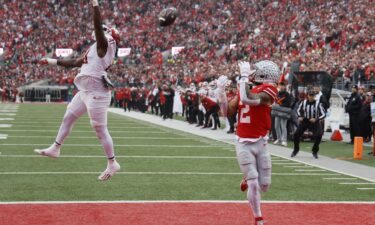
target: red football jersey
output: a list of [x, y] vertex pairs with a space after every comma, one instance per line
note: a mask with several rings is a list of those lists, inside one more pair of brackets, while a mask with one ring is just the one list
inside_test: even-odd
[[[239, 91], [238, 93], [238, 119], [237, 136], [240, 138], [257, 138], [267, 136], [269, 131], [271, 128], [271, 105], [259, 105], [255, 106], [245, 105], [240, 101]], [[267, 94], [271, 97], [272, 103], [276, 100], [278, 93], [277, 89], [273, 86], [268, 84], [262, 84], [252, 89], [250, 93], [255, 93], [255, 94], [263, 92]]]

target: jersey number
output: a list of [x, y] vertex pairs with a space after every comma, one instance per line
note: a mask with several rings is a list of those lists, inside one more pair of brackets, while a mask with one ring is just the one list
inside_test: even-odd
[[247, 114], [250, 110], [250, 106], [248, 105], [244, 105], [245, 107], [241, 109], [240, 119], [240, 123], [249, 123], [251, 122], [250, 115], [244, 115]]

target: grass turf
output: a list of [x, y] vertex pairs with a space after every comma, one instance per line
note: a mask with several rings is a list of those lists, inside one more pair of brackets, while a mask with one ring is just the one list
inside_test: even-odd
[[[113, 137], [118, 160], [122, 166], [122, 172], [108, 182], [99, 182], [97, 177], [107, 164], [102, 148], [90, 126], [87, 116], [82, 117], [77, 123], [63, 148], [62, 157], [56, 160], [35, 156], [32, 149], [47, 147], [54, 139], [65, 110], [66, 105], [39, 105], [25, 104], [20, 106], [14, 121], [0, 121], [0, 124], [13, 124], [12, 128], [0, 128], [0, 133], [5, 133], [9, 135], [8, 139], [0, 140], [0, 201], [25, 201], [104, 200], [245, 200], [245, 194], [239, 191], [239, 183], [242, 177], [231, 145], [116, 115], [109, 113], [109, 129]], [[322, 178], [333, 177], [345, 178], [346, 176], [328, 171], [300, 172], [279, 163], [294, 163], [284, 159], [273, 157], [273, 183], [269, 192], [263, 194], [263, 199], [269, 200], [356, 201], [375, 201], [375, 190], [358, 190], [357, 187], [374, 187], [374, 185], [344, 185], [339, 183], [348, 182], [365, 182], [359, 179], [346, 181], [340, 180], [326, 180]], [[321, 147], [322, 153], [329, 152], [333, 153], [332, 148], [336, 147], [342, 151], [342, 146], [335, 142], [324, 142]], [[187, 172], [183, 174], [160, 174], [160, 172]], [[64, 172], [83, 172], [74, 174], [64, 174]], [[27, 172], [40, 172], [35, 174], [27, 174]], [[58, 172], [58, 174], [51, 174], [47, 172]], [[196, 174], [198, 173], [216, 173], [214, 174]], [[306, 143], [302, 143], [303, 150]], [[180, 158], [189, 156], [194, 158]], [[212, 158], [198, 158], [203, 156]], [[314, 170], [318, 168], [307, 167]]]

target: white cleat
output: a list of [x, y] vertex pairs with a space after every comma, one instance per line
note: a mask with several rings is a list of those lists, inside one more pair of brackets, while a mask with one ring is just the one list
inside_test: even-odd
[[275, 145], [280, 144], [280, 139], [279, 141], [278, 139], [274, 141], [273, 144]]
[[287, 142], [282, 142], [281, 145], [285, 147], [287, 147]]
[[40, 155], [43, 156], [51, 157], [52, 158], [56, 158], [60, 156], [60, 149], [58, 146], [57, 148], [55, 144], [54, 144], [48, 148], [44, 149], [34, 149], [34, 153], [35, 152]]
[[102, 171], [101, 175], [97, 178], [102, 181], [106, 181], [110, 179], [116, 172], [120, 170], [121, 167], [120, 166], [117, 162], [116, 160], [115, 162], [114, 162], [107, 166], [106, 170], [103, 173]]

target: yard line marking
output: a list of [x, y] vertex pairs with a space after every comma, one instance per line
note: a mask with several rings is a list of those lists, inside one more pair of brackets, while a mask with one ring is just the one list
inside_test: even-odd
[[[230, 173], [210, 172], [118, 172], [115, 174], [132, 175], [238, 175], [236, 176], [243, 174], [241, 173]], [[75, 174], [100, 174], [101, 172], [99, 171], [97, 172], [0, 172], [0, 175], [56, 175]]]
[[358, 190], [375, 190], [375, 188], [355, 188]]
[[[115, 174], [132, 175], [234, 175], [238, 176], [243, 174], [241, 173], [235, 172], [235, 173], [213, 172], [118, 172]], [[74, 174], [78, 175], [83, 174], [98, 174], [102, 173], [100, 171], [96, 172], [65, 172], [59, 171], [61, 172], [0, 172], [0, 175], [59, 175]], [[272, 175], [279, 176], [309, 176], [334, 175], [338, 175], [336, 174], [318, 174], [310, 173], [312, 174], [302, 173], [272, 173]]]
[[[74, 200], [70, 201], [22, 201], [4, 202], [0, 202], [0, 205], [11, 205], [26, 204], [30, 205], [35, 204], [167, 204], [165, 203], [178, 204], [184, 203], [191, 204], [200, 204], [204, 203], [223, 204], [248, 204], [248, 200], [115, 200], [111, 201], [101, 200], [78, 201]], [[282, 201], [262, 200], [262, 203], [269, 204], [351, 204], [349, 205], [356, 204], [363, 204], [370, 205], [375, 204], [375, 201], [362, 201], [364, 202], [356, 201], [297, 201]]]
[[12, 124], [0, 124], [0, 128], [9, 128], [13, 126]]
[[[149, 147], [156, 148], [154, 147], [173, 148], [208, 148], [221, 147], [219, 146], [199, 145], [152, 145], [154, 144], [148, 145], [141, 145], [143, 144], [137, 145], [118, 144], [113, 146], [118, 147]], [[50, 143], [34, 144], [18, 144], [12, 143], [14, 144], [0, 144], [0, 146], [39, 146], [50, 145]], [[68, 146], [85, 147], [102, 147], [102, 145], [100, 144], [64, 144], [64, 146]]]
[[328, 178], [323, 178], [321, 179], [328, 180], [355, 180], [358, 178], [347, 178], [335, 177], [332, 177]]
[[[38, 124], [42, 123], [45, 124], [53, 124], [60, 125], [61, 123], [61, 121], [60, 120], [55, 122], [39, 122], [41, 121], [37, 122], [23, 121], [17, 119], [15, 124], [19, 125], [23, 124], [27, 125], [28, 124]], [[84, 125], [88, 125], [90, 122], [88, 121], [86, 122], [76, 122], [75, 125], [80, 125], [80, 124]], [[137, 123], [116, 123], [118, 122], [114, 123], [117, 125], [126, 124], [139, 124]], [[8, 119], [14, 120], [14, 118], [10, 118]], [[111, 121], [108, 121], [110, 126], [111, 122]], [[4, 119], [5, 118], [0, 118], [0, 120]]]
[[351, 183], [347, 182], [349, 183], [340, 183], [338, 184], [347, 185], [375, 185], [375, 183]]
[[303, 165], [292, 166], [294, 165], [290, 166], [283, 166], [286, 168], [313, 168], [313, 166]]
[[10, 109], [0, 109], [0, 113], [15, 113], [19, 110]]
[[287, 162], [291, 160], [283, 159], [271, 159], [272, 162]]
[[[135, 137], [119, 136], [121, 137], [112, 136], [113, 139], [135, 139], [154, 140], [191, 140], [191, 138], [185, 137], [138, 137], [140, 136]], [[39, 139], [48, 138], [56, 138], [56, 136], [14, 136], [12, 135], [7, 137], [12, 138], [35, 138]], [[69, 137], [69, 139], [99, 139], [95, 136], [80, 136], [78, 137]]]
[[0, 134], [0, 140], [4, 140], [7, 139], [8, 135], [9, 134]]
[[[224, 156], [133, 156], [129, 155], [129, 156], [124, 155], [122, 156], [116, 155], [116, 158], [151, 158], [170, 159], [236, 159], [236, 157]], [[61, 155], [63, 156], [59, 156], [59, 158], [104, 158], [104, 156], [102, 155]], [[42, 156], [38, 155], [1, 155], [0, 153], [0, 158], [39, 158]]]
[[276, 165], [299, 165], [302, 163], [292, 162], [282, 162], [278, 163], [273, 163]]
[[355, 177], [366, 181], [373, 182], [375, 182], [372, 180], [361, 176], [350, 174], [352, 173], [343, 172], [335, 169], [329, 168], [328, 168], [324, 166], [313, 164], [307, 163], [309, 162], [304, 162], [300, 160], [296, 159], [295, 158], [291, 159], [288, 157], [281, 155], [277, 155], [279, 154], [271, 153], [275, 156], [286, 159], [290, 159], [291, 161], [298, 162], [302, 164], [318, 168], [324, 169], [328, 171], [336, 173], [340, 175], [344, 175], [352, 177]]
[[327, 170], [319, 169], [310, 169], [312, 170], [306, 169], [307, 170], [301, 169], [297, 169], [294, 171], [299, 172], [320, 172], [325, 171]]
[[[40, 126], [28, 125], [23, 125], [13, 124], [18, 128], [26, 127], [29, 128], [44, 128], [42, 127], [49, 128], [54, 128], [58, 129], [60, 126], [61, 125], [51, 126], [45, 125]], [[127, 128], [136, 129], [141, 129], [150, 128], [146, 126], [137, 126], [131, 127], [127, 126], [119, 127], [114, 127], [108, 126], [109, 129], [129, 129]], [[75, 127], [86, 128], [92, 129], [92, 127], [90, 126], [84, 126], [80, 125]]]
[[336, 176], [341, 174], [333, 173], [272, 173], [272, 175], [287, 176], [306, 176], [304, 175], [309, 176]]
[[0, 121], [10, 121], [14, 120], [14, 118], [0, 118]]
[[[128, 131], [124, 130], [126, 131], [110, 131], [110, 133], [145, 133], [149, 134], [154, 133], [152, 134], [158, 133], [162, 134], [161, 133], [165, 134], [169, 132], [161, 131]], [[32, 129], [30, 130], [18, 130], [10, 129], [12, 130], [7, 130], [7, 132], [55, 132], [59, 131], [57, 129], [51, 130], [36, 130]], [[95, 131], [91, 130], [75, 130], [73, 129], [72, 133], [76, 132], [77, 133], [92, 133]]]
[[0, 113], [0, 116], [14, 116], [17, 114], [13, 113]]

